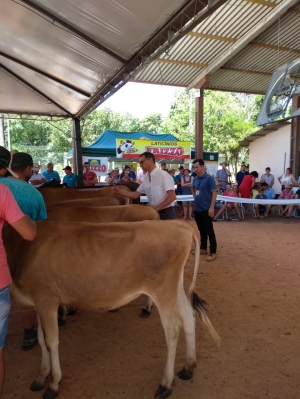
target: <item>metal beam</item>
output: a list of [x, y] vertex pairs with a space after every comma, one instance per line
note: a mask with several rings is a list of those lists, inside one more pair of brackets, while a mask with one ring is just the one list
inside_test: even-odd
[[114, 76], [103, 86], [99, 89], [91, 99], [80, 110], [76, 115], [76, 117], [82, 118], [101, 104], [129, 81], [130, 81], [140, 72], [152, 62], [158, 58], [190, 31], [216, 11], [220, 7], [225, 4], [228, 0], [188, 0], [179, 11], [175, 14], [144, 44], [142, 48], [135, 53], [122, 69], [116, 72]]
[[35, 10], [49, 18], [53, 24], [56, 22], [68, 30], [88, 43], [92, 46], [102, 51], [121, 62], [122, 64], [126, 64], [126, 60], [111, 50], [102, 45], [95, 40], [90, 37], [67, 23], [67, 22], [36, 4], [30, 0], [20, 0], [31, 8]]
[[91, 94], [80, 89], [64, 81], [49, 74], [48, 73], [28, 64], [13, 57], [0, 51], [0, 56], [1, 56], [12, 61], [29, 69], [44, 76], [49, 79], [58, 83], [82, 95], [89, 98]]
[[[59, 104], [57, 103], [49, 97], [40, 91], [13, 72], [0, 63], [0, 69], [1, 69], [5, 72], [11, 76], [19, 82], [26, 86], [34, 92], [39, 95], [45, 99], [49, 102], [56, 106], [60, 109], [65, 113], [71, 117], [73, 117], [73, 115], [63, 107]], [[5, 110], [3, 112], [7, 113], [10, 111]], [[1, 113], [1, 109], [0, 111]]]
[[242, 50], [254, 39], [268, 28], [279, 18], [283, 15], [292, 7], [298, 3], [298, 0], [286, 0], [281, 3], [275, 8], [261, 21], [255, 26], [247, 33], [235, 43], [226, 51], [210, 65], [195, 78], [188, 87], [189, 90], [194, 87], [197, 83], [200, 80], [207, 75], [212, 75], [237, 54]]
[[81, 136], [80, 125], [80, 119], [76, 118], [73, 118], [72, 123], [72, 138], [73, 160], [73, 170], [78, 176], [79, 183], [78, 186], [83, 188], [84, 184], [83, 177], [82, 156]]

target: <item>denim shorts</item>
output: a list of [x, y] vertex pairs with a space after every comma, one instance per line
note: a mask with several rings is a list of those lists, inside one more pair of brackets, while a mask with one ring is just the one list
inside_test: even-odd
[[3, 349], [7, 332], [8, 326], [8, 318], [10, 310], [10, 289], [8, 285], [7, 287], [1, 288], [0, 291], [0, 349]]
[[182, 201], [182, 204], [185, 205], [193, 204], [193, 201]]

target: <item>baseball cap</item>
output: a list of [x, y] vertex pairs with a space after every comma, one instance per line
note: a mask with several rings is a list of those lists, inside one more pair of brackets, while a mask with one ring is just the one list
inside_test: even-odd
[[14, 173], [11, 169], [12, 154], [6, 149], [4, 147], [0, 146], [0, 165], [7, 169], [14, 177], [18, 178], [17, 174]]
[[70, 170], [71, 172], [71, 168], [68, 164], [66, 167], [61, 170]]
[[11, 167], [13, 170], [19, 168], [25, 168], [29, 166], [32, 167], [33, 165], [33, 161], [31, 155], [27, 154], [29, 153], [22, 152], [18, 152], [18, 153], [13, 154], [11, 165]]
[[38, 172], [40, 168], [40, 165], [38, 163], [34, 163], [31, 169], [34, 171]]

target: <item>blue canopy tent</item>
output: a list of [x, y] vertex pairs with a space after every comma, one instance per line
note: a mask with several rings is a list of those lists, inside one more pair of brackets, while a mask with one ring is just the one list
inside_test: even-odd
[[[122, 138], [131, 140], [138, 139], [160, 140], [163, 141], [179, 141], [176, 137], [171, 134], [155, 134], [147, 132], [121, 132], [109, 130], [106, 130], [90, 145], [86, 147], [82, 147], [82, 155], [90, 157], [103, 157], [116, 158], [116, 139]], [[69, 151], [67, 156], [68, 158], [72, 157], [72, 151]], [[191, 157], [193, 158], [195, 153], [195, 149], [192, 149]]]

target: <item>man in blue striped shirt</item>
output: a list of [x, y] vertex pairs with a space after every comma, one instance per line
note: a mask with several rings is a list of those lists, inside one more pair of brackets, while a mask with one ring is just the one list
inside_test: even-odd
[[46, 182], [48, 182], [52, 180], [56, 180], [60, 182], [60, 180], [61, 180], [59, 175], [58, 172], [53, 169], [53, 162], [52, 164], [51, 162], [47, 164], [47, 169], [44, 171], [42, 173], [46, 180]]

